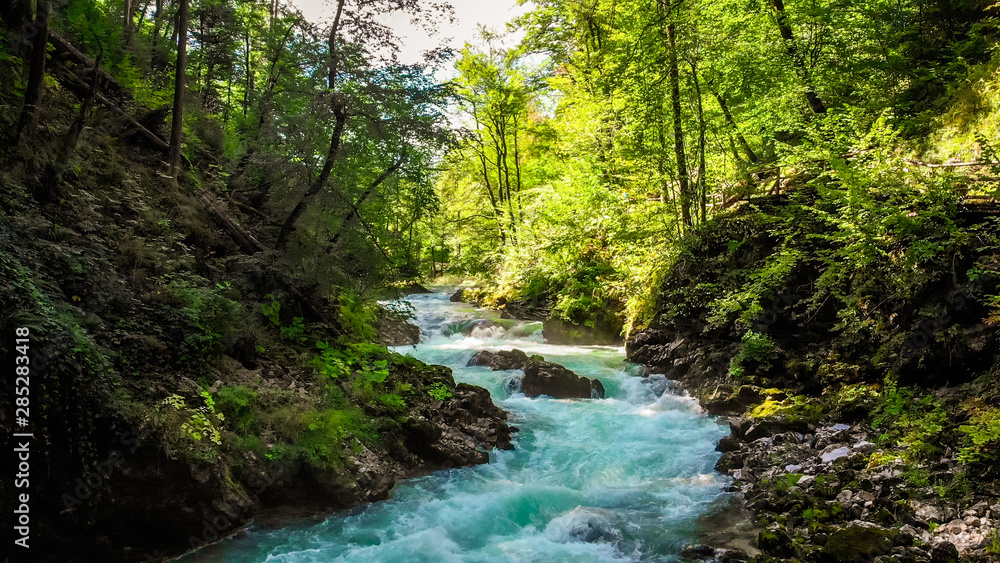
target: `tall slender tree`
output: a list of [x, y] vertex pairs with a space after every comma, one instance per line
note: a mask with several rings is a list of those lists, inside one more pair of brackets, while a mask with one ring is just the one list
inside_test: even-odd
[[174, 182], [178, 181], [181, 170], [181, 147], [183, 134], [184, 112], [184, 99], [186, 91], [187, 49], [189, 0], [179, 0], [180, 4], [177, 16], [177, 57], [175, 67], [175, 77], [171, 132], [169, 144], [169, 163]]
[[48, 34], [50, 11], [50, 6], [48, 0], [37, 0], [35, 7], [35, 16], [30, 30], [34, 33], [32, 38], [30, 56], [28, 63], [28, 78], [24, 96], [24, 104], [18, 124], [17, 133], [20, 142], [27, 143], [31, 141], [38, 123], [38, 119], [43, 97], [44, 80], [48, 43]]

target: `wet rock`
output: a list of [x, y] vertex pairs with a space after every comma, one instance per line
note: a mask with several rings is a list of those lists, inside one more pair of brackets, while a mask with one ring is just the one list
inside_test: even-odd
[[419, 341], [421, 333], [419, 327], [403, 320], [386, 317], [379, 319], [377, 327], [380, 343], [387, 346], [405, 346], [417, 344]]
[[773, 525], [760, 531], [757, 538], [757, 547], [765, 554], [776, 557], [790, 557], [794, 555], [793, 543], [791, 539], [784, 529], [777, 525]]
[[683, 549], [681, 554], [683, 558], [696, 561], [716, 558], [716, 549], [710, 546], [698, 544], [700, 545], [691, 545], [687, 546]]
[[[619, 345], [623, 342], [620, 335], [622, 328], [621, 323], [612, 316], [607, 316], [596, 320], [593, 327], [589, 326], [573, 324], [555, 319], [548, 319], [547, 314], [542, 319], [540, 314], [530, 314], [534, 312], [530, 310], [515, 314], [514, 318], [529, 320], [544, 320], [543, 335], [548, 343], [558, 345]], [[511, 310], [512, 304], [508, 304], [507, 310]]]
[[722, 472], [729, 472], [733, 470], [743, 468], [745, 465], [745, 457], [738, 452], [730, 451], [723, 454], [718, 461], [715, 467], [716, 470]]
[[943, 542], [935, 545], [931, 550], [931, 563], [957, 563], [959, 558], [959, 553], [955, 545], [949, 542]]
[[740, 549], [718, 549], [715, 555], [716, 559], [722, 563], [742, 563], [748, 561], [749, 555], [744, 551]]
[[600, 381], [579, 376], [564, 366], [543, 360], [538, 357], [531, 357], [524, 368], [525, 375], [522, 385], [523, 392], [530, 397], [545, 395], [556, 398], [603, 398], [605, 391]]
[[412, 282], [402, 288], [401, 291], [404, 295], [419, 294], [429, 294], [434, 292], [431, 290], [416, 282]]
[[526, 366], [529, 358], [525, 352], [514, 348], [514, 350], [493, 352], [486, 350], [478, 352], [472, 357], [467, 365], [472, 366], [487, 366], [495, 371], [499, 370], [522, 369]]
[[465, 289], [458, 289], [449, 299], [450, 302], [464, 302], [464, 297]]
[[777, 417], [772, 418], [753, 420], [752, 424], [746, 431], [744, 437], [744, 441], [751, 442], [758, 439], [773, 436], [791, 431], [800, 433], [808, 431], [808, 424], [800, 420]]
[[731, 436], [726, 436], [721, 439], [716, 447], [716, 451], [725, 453], [726, 452], [735, 451], [740, 449], [741, 445], [738, 439], [730, 435]]
[[611, 543], [617, 543], [623, 540], [622, 532], [613, 525], [609, 512], [603, 509], [590, 507], [577, 507], [565, 514], [554, 519], [546, 526], [545, 535], [556, 542], [580, 541], [590, 543], [604, 542]]
[[506, 423], [506, 413], [493, 403], [487, 390], [460, 382], [454, 389], [453, 396], [435, 407], [427, 406], [420, 415], [412, 416], [403, 424], [403, 429], [406, 448], [430, 465], [437, 467], [455, 467], [488, 462], [490, 448], [513, 449], [510, 439], [512, 430]]
[[[735, 389], [725, 384], [715, 389], [713, 393], [702, 400], [702, 406], [712, 414], [744, 413], [752, 407], [764, 402], [768, 395], [766, 390], [760, 387], [748, 385], [743, 385]], [[666, 347], [666, 351], [669, 352], [683, 344], [685, 340], [681, 339]]]
[[752, 426], [753, 422], [751, 419], [740, 417], [735, 417], [728, 420], [732, 436], [740, 440], [743, 440], [748, 429]]
[[866, 523], [859, 523], [849, 526], [832, 533], [822, 550], [822, 554], [825, 560], [838, 563], [852, 563], [858, 561], [871, 561], [881, 555], [888, 555], [895, 545], [895, 539], [900, 533], [896, 530], [884, 528]]

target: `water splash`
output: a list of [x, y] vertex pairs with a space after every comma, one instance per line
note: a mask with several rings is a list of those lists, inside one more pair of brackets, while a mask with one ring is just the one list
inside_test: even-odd
[[[619, 347], [555, 346], [543, 342], [540, 323], [519, 323], [448, 301], [447, 292], [408, 297], [423, 335], [420, 345], [396, 348], [427, 362], [452, 366], [456, 380], [484, 386], [511, 415], [511, 423], [520, 428], [513, 451], [492, 451], [490, 465], [444, 471], [397, 484], [391, 499], [350, 512], [333, 515], [319, 524], [303, 523], [276, 530], [251, 530], [242, 539], [228, 541], [191, 560], [219, 561], [466, 562], [571, 562], [676, 561], [682, 545], [693, 541], [697, 518], [720, 496], [726, 479], [712, 470], [718, 457], [713, 446], [727, 431], [663, 376], [637, 377]], [[607, 394], [604, 400], [529, 399], [519, 392], [521, 372], [466, 366], [476, 350], [508, 350], [513, 348], [544, 356], [585, 376], [601, 379]]]

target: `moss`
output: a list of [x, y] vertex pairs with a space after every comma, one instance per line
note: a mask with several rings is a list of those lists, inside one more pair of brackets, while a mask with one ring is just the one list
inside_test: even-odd
[[877, 556], [889, 553], [892, 548], [899, 533], [898, 530], [873, 527], [849, 526], [841, 529], [831, 534], [822, 551], [823, 555], [830, 561], [847, 563], [857, 561], [868, 561], [873, 559]]
[[822, 404], [816, 399], [808, 396], [800, 395], [778, 400], [774, 397], [781, 395], [770, 394], [764, 402], [750, 410], [748, 416], [755, 419], [782, 418], [790, 422], [816, 422], [821, 418], [824, 412]]

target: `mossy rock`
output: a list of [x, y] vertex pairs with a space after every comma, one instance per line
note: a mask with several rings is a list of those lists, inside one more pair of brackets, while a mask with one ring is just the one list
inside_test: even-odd
[[872, 561], [879, 555], [888, 554], [894, 545], [899, 534], [897, 530], [883, 528], [875, 526], [849, 526], [832, 533], [822, 551], [824, 561], [849, 563], [867, 561]]
[[794, 549], [792, 540], [782, 527], [778, 525], [773, 525], [760, 531], [757, 538], [757, 546], [764, 554], [777, 557], [790, 557], [794, 555]]

